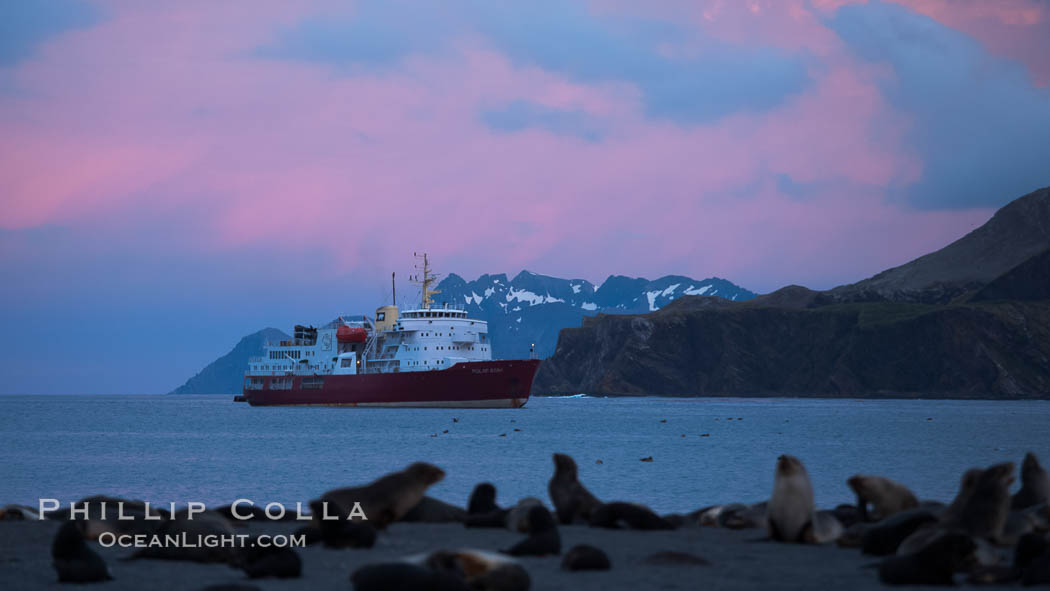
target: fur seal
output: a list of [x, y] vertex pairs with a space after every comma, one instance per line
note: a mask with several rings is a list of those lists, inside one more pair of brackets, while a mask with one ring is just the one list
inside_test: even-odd
[[711, 563], [707, 560], [699, 556], [685, 552], [675, 551], [662, 551], [650, 555], [643, 559], [644, 564], [667, 566], [709, 566]]
[[960, 487], [958, 493], [949, 506], [945, 509], [941, 515], [942, 522], [955, 522], [961, 514], [965, 506], [976, 489], [977, 483], [984, 471], [983, 469], [977, 468], [971, 468], [964, 473], [960, 481]]
[[1050, 476], [1040, 464], [1037, 457], [1031, 452], [1027, 452], [1024, 458], [1021, 469], [1021, 479], [1022, 485], [1019, 491], [1011, 498], [1011, 509], [1024, 509], [1044, 503], [1050, 502]]
[[351, 574], [350, 579], [354, 586], [355, 591], [471, 591], [466, 582], [458, 576], [447, 572], [438, 571], [422, 566], [400, 562], [371, 564], [360, 567]]
[[[86, 504], [88, 509], [86, 518], [79, 513], [74, 516], [69, 509], [47, 514], [50, 519], [74, 519], [82, 523], [85, 538], [96, 540], [104, 533], [119, 535], [151, 534], [157, 532], [170, 517], [168, 512], [159, 508], [149, 507], [147, 516], [147, 505], [142, 501], [97, 495], [83, 499], [74, 504], [81, 507]], [[132, 519], [120, 519], [121, 514]]]
[[[196, 541], [206, 536], [234, 536], [235, 531], [227, 519], [221, 515], [211, 511], [195, 514], [191, 520], [187, 511], [176, 512], [168, 521], [163, 522], [156, 532], [160, 536], [177, 536]], [[151, 546], [140, 549], [129, 558], [134, 559], [146, 558], [151, 559], [182, 560], [205, 563], [220, 562], [231, 562], [235, 560], [236, 548], [223, 546], [211, 547], [200, 545], [199, 547], [183, 546]]]
[[529, 533], [527, 538], [519, 542], [512, 547], [501, 552], [513, 556], [521, 556], [526, 555], [543, 556], [551, 554], [557, 555], [561, 553], [561, 545], [560, 536], [553, 518], [548, 510], [541, 506], [532, 506], [527, 515]]
[[667, 530], [674, 529], [673, 525], [647, 507], [637, 504], [622, 502], [613, 502], [604, 504], [600, 504], [591, 512], [589, 522], [590, 526], [611, 529], [616, 529], [623, 525], [630, 529], [643, 530]]
[[767, 505], [767, 528], [770, 538], [777, 541], [811, 543], [823, 543], [833, 541], [842, 534], [843, 528], [831, 512], [815, 512], [814, 497], [812, 486], [808, 473], [800, 460], [788, 455], [781, 455], [777, 460], [773, 493]]
[[[403, 560], [409, 564], [423, 567], [431, 571], [450, 575], [464, 582], [469, 589], [491, 591], [527, 591], [532, 583], [527, 572], [516, 560], [505, 555], [472, 549], [460, 549], [458, 550], [440, 550], [427, 554], [409, 557]], [[401, 589], [404, 587], [390, 586], [375, 589]]]
[[1013, 566], [1015, 572], [1025, 585], [1033, 585], [1050, 582], [1050, 543], [1044, 535], [1032, 533], [1021, 537], [1015, 549], [1014, 555]]
[[429, 523], [464, 523], [468, 512], [461, 508], [425, 495], [417, 504], [398, 520], [404, 522]]
[[507, 517], [510, 510], [500, 508], [496, 503], [496, 487], [488, 482], [477, 485], [472, 492], [468, 504], [467, 515], [464, 520], [464, 526], [469, 527], [485, 527], [502, 528], [507, 526]]
[[36, 509], [22, 505], [8, 505], [0, 508], [0, 521], [12, 521], [35, 520], [41, 519]]
[[472, 492], [468, 502], [467, 513], [471, 515], [485, 514], [500, 510], [500, 508], [496, 503], [497, 492], [495, 486], [487, 482], [476, 485]]
[[611, 570], [611, 563], [605, 552], [598, 548], [590, 545], [580, 544], [570, 549], [565, 555], [561, 563], [561, 569], [570, 571], [591, 570]]
[[[377, 536], [376, 531], [367, 521], [354, 521], [346, 519], [347, 515], [336, 509], [328, 514], [335, 519], [315, 519], [310, 526], [300, 529], [299, 533], [306, 533], [309, 542], [311, 537], [315, 535], [327, 548], [370, 548], [374, 546]], [[320, 501], [313, 501], [310, 506], [315, 517], [322, 514], [323, 507]], [[316, 530], [316, 535], [302, 530], [308, 529]]]
[[527, 497], [518, 501], [516, 505], [507, 512], [505, 516], [504, 525], [507, 529], [521, 533], [529, 533], [529, 521], [528, 517], [529, 513], [533, 507], [538, 507], [546, 509], [540, 499], [533, 497]]
[[240, 568], [250, 578], [274, 577], [279, 578], [297, 578], [301, 576], [302, 562], [298, 554], [292, 548], [286, 547], [260, 546], [254, 540], [249, 545], [239, 549], [231, 563], [231, 567]]
[[968, 535], [961, 533], [949, 533], [940, 537], [915, 554], [887, 557], [879, 566], [879, 577], [883, 583], [895, 585], [952, 585], [954, 573], [970, 568], [974, 563], [975, 543]]
[[59, 582], [67, 583], [87, 583], [104, 581], [113, 579], [104, 560], [85, 543], [83, 533], [77, 521], [67, 521], [57, 532], [52, 545], [53, 566], [57, 572]]
[[938, 521], [937, 517], [929, 511], [924, 509], [914, 509], [898, 513], [870, 527], [862, 534], [861, 543], [862, 552], [869, 555], [882, 556], [897, 553], [902, 543], [922, 527], [935, 525]]
[[[847, 483], [857, 496], [857, 505], [862, 520], [881, 520], [900, 512], [917, 507], [919, 503], [917, 498], [908, 488], [901, 484], [884, 477], [858, 474], [847, 479]], [[875, 514], [875, 519], [869, 519], [867, 507], [870, 502]]]
[[558, 516], [558, 520], [563, 524], [568, 524], [578, 521], [587, 522], [593, 509], [599, 505], [600, 501], [579, 482], [577, 465], [571, 457], [565, 454], [555, 453], [553, 457], [555, 471], [548, 485], [548, 490]]
[[354, 504], [359, 503], [370, 525], [377, 529], [383, 529], [389, 524], [398, 520], [421, 501], [427, 488], [443, 479], [445, 475], [444, 471], [433, 465], [417, 461], [404, 470], [386, 475], [365, 486], [344, 488], [328, 491], [321, 496], [320, 501], [328, 503], [328, 514], [333, 515], [333, 506], [339, 508], [343, 515], [352, 515]]
[[1009, 488], [1014, 479], [1012, 475], [1015, 466], [1011, 461], [990, 467], [983, 471], [977, 479], [972, 492], [959, 514], [949, 523], [945, 523], [950, 527], [957, 527], [974, 537], [998, 540], [1002, 535], [1009, 511], [1010, 501]]

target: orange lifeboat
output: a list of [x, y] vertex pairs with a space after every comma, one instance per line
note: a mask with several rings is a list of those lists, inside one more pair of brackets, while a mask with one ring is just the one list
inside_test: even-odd
[[365, 343], [367, 339], [367, 332], [364, 328], [354, 327], [344, 325], [337, 328], [337, 339], [339, 343]]

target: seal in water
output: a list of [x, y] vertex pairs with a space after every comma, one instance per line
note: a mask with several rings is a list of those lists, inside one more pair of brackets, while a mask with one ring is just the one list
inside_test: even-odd
[[[918, 507], [919, 503], [915, 495], [906, 487], [887, 478], [867, 475], [856, 475], [848, 478], [847, 483], [857, 496], [857, 505], [862, 521], [875, 520], [880, 520], [909, 509]], [[875, 514], [875, 519], [870, 519], [866, 508], [870, 502]]]
[[557, 527], [550, 513], [544, 506], [533, 506], [528, 513], [528, 528], [529, 532], [527, 538], [519, 542], [509, 549], [502, 551], [503, 553], [514, 556], [521, 556], [525, 555], [542, 556], [552, 554], [556, 555], [561, 553], [561, 542]]
[[565, 555], [561, 563], [561, 569], [570, 571], [593, 570], [611, 570], [611, 563], [605, 552], [594, 546], [584, 544], [580, 544], [570, 549]]
[[104, 560], [99, 555], [86, 545], [81, 529], [76, 521], [68, 521], [58, 531], [52, 545], [53, 566], [57, 572], [59, 582], [68, 583], [85, 583], [105, 581], [113, 579]]
[[1050, 476], [1040, 464], [1036, 456], [1032, 452], [1028, 452], [1023, 459], [1021, 471], [1021, 479], [1022, 485], [1020, 489], [1013, 497], [1011, 503], [1011, 509], [1024, 509], [1044, 503], [1050, 502]]
[[949, 533], [940, 537], [915, 554], [888, 557], [879, 565], [879, 577], [882, 582], [895, 585], [952, 585], [954, 573], [970, 568], [975, 562], [974, 554], [977, 546], [968, 535], [961, 533]]
[[373, 528], [382, 529], [391, 523], [398, 520], [421, 501], [428, 487], [444, 479], [444, 471], [433, 465], [417, 461], [404, 470], [386, 475], [367, 485], [332, 490], [323, 494], [320, 501], [328, 504], [328, 516], [333, 513], [333, 506], [338, 507], [342, 514], [357, 520], [354, 509], [355, 503], [360, 503], [360, 508]]
[[599, 505], [600, 501], [579, 482], [577, 465], [571, 457], [565, 454], [555, 453], [553, 459], [555, 466], [555, 471], [549, 483], [548, 490], [558, 516], [559, 521], [563, 524], [569, 524], [575, 521], [587, 522], [593, 509]]

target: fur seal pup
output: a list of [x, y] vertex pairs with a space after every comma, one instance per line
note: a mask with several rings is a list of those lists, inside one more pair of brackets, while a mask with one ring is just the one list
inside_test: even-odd
[[914, 509], [898, 513], [869, 528], [862, 534], [861, 543], [862, 553], [871, 555], [882, 556], [897, 553], [902, 543], [920, 529], [938, 523], [937, 517], [929, 511], [922, 509]]
[[113, 579], [104, 560], [85, 543], [83, 533], [77, 521], [67, 521], [58, 531], [52, 543], [52, 551], [53, 565], [58, 575], [59, 582], [66, 583], [87, 583], [104, 581]]
[[427, 523], [464, 523], [468, 512], [461, 508], [425, 495], [417, 504], [398, 520], [404, 522]]
[[[321, 515], [324, 508], [320, 501], [312, 501], [310, 506], [315, 518], [309, 527], [299, 529], [299, 533], [304, 533], [302, 529], [312, 529], [317, 531], [316, 536], [327, 548], [370, 548], [374, 546], [377, 535], [376, 531], [368, 522], [347, 520], [347, 515], [337, 508], [328, 514], [334, 519], [321, 519], [316, 517]], [[309, 540], [314, 534], [305, 532]]]
[[1021, 469], [1021, 479], [1022, 485], [1019, 491], [1011, 498], [1011, 509], [1024, 509], [1044, 503], [1050, 502], [1050, 476], [1040, 464], [1037, 457], [1031, 452], [1027, 452], [1024, 458]]
[[580, 544], [573, 547], [566, 553], [560, 565], [563, 570], [573, 571], [588, 570], [611, 570], [611, 563], [605, 552], [594, 546], [584, 544]]
[[297, 578], [301, 576], [302, 566], [301, 558], [296, 551], [288, 547], [261, 546], [254, 541], [238, 550], [231, 562], [232, 567], [242, 569], [249, 578], [275, 577], [280, 578]]
[[320, 501], [328, 504], [328, 515], [333, 515], [333, 507], [338, 507], [343, 515], [353, 515], [354, 503], [360, 503], [360, 507], [372, 527], [382, 529], [391, 523], [397, 521], [422, 500], [428, 487], [442, 480], [445, 475], [444, 471], [433, 465], [417, 461], [404, 470], [386, 475], [365, 486], [342, 488], [328, 491], [321, 496]]
[[950, 533], [942, 536], [915, 554], [888, 557], [878, 566], [879, 578], [884, 583], [894, 585], [952, 585], [954, 573], [969, 569], [974, 563], [975, 542], [967, 535], [962, 533]]
[[811, 543], [823, 543], [832, 541], [842, 534], [843, 528], [831, 512], [815, 512], [813, 488], [808, 473], [800, 460], [788, 455], [780, 455], [776, 466], [773, 493], [767, 505], [767, 528], [770, 538], [777, 541]]
[[614, 529], [620, 528], [621, 524], [629, 529], [644, 530], [666, 530], [675, 529], [673, 525], [647, 507], [638, 504], [622, 502], [612, 502], [598, 505], [591, 513], [589, 523], [591, 527]]
[[555, 471], [548, 485], [548, 491], [559, 520], [563, 524], [569, 524], [578, 521], [587, 522], [593, 509], [599, 505], [600, 501], [579, 482], [577, 465], [571, 457], [565, 454], [555, 453], [553, 457]]
[[550, 513], [544, 506], [533, 506], [528, 512], [528, 537], [502, 552], [512, 556], [521, 556], [526, 555], [543, 556], [552, 554], [556, 555], [561, 553], [561, 540], [555, 522]]
[[976, 481], [972, 492], [958, 516], [945, 525], [958, 528], [975, 537], [996, 540], [1000, 539], [1009, 513], [1010, 499], [1009, 488], [1014, 479], [1012, 475], [1015, 466], [1011, 461], [993, 466], [983, 471]]
[[[919, 503], [917, 498], [908, 488], [901, 484], [884, 477], [858, 474], [847, 479], [847, 483], [857, 496], [857, 505], [862, 520], [881, 520], [900, 512], [917, 507]], [[867, 509], [869, 503], [873, 506], [874, 519], [870, 519]]]

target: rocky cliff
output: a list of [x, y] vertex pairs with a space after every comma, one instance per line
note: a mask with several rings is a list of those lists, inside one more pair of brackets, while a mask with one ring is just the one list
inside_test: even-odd
[[534, 385], [533, 394], [657, 395], [678, 396], [894, 396], [1050, 398], [1050, 222], [1050, 190], [1043, 189], [1007, 205], [985, 225], [942, 250], [853, 285], [821, 293], [794, 285], [741, 303], [709, 298], [682, 298], [655, 313], [625, 316], [602, 315], [584, 320], [582, 327], [562, 330], [554, 355], [543, 363]]

